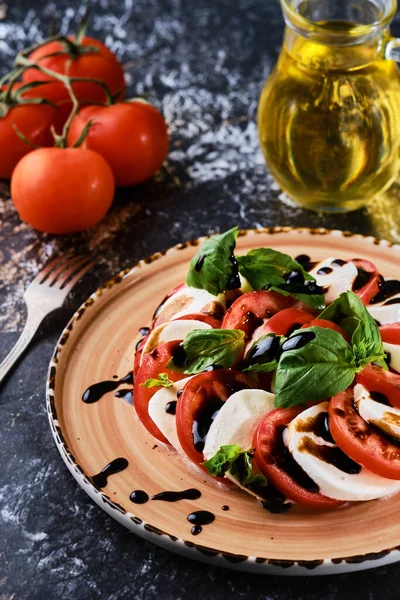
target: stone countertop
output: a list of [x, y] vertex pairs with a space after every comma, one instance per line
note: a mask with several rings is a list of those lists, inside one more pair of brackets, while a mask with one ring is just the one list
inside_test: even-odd
[[[56, 237], [35, 232], [20, 221], [9, 198], [8, 185], [0, 183], [0, 361], [16, 341], [26, 319], [22, 291], [48, 257], [70, 251], [96, 254], [97, 264], [70, 295], [63, 309], [46, 320], [33, 346], [0, 391], [0, 600], [104, 599], [117, 600], [136, 598], [145, 600], [208, 597], [216, 600], [230, 597], [272, 600], [358, 598], [383, 599], [397, 597], [400, 583], [400, 566], [395, 565], [362, 573], [322, 578], [265, 577], [219, 569], [180, 558], [134, 536], [96, 507], [67, 472], [54, 445], [48, 425], [44, 402], [45, 375], [53, 347], [66, 321], [85, 298], [111, 276], [145, 256], [179, 242], [237, 225], [243, 228], [282, 225], [341, 228], [400, 241], [398, 210], [400, 185], [396, 183], [386, 195], [364, 210], [343, 216], [325, 216], [300, 209], [281, 193], [266, 170], [258, 146], [255, 118], [258, 95], [278, 55], [284, 26], [277, 0], [95, 0], [90, 33], [104, 39], [124, 63], [131, 96], [142, 95], [162, 110], [170, 126], [172, 141], [168, 163], [155, 178], [144, 185], [120, 191], [107, 218], [89, 232], [67, 237]], [[6, 73], [17, 51], [45, 36], [54, 18], [65, 33], [83, 10], [79, 1], [19, 0], [0, 3], [0, 70]], [[392, 29], [400, 34], [400, 19]]]

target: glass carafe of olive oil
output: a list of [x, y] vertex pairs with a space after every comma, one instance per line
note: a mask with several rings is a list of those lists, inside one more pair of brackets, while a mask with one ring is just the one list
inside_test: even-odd
[[390, 37], [388, 27], [397, 7], [395, 0], [281, 0], [286, 26], [283, 47], [276, 66], [266, 84], [261, 96], [258, 111], [258, 123], [261, 147], [270, 171], [282, 189], [298, 203], [307, 208], [328, 212], [344, 212], [361, 207], [393, 182], [400, 168], [400, 75], [395, 61], [400, 59], [400, 41]]

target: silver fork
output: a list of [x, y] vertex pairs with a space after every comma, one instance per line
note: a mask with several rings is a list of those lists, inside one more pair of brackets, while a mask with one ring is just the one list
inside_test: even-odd
[[27, 320], [21, 335], [13, 348], [0, 365], [0, 384], [31, 342], [41, 323], [46, 316], [62, 306], [66, 297], [78, 281], [94, 264], [90, 257], [76, 256], [72, 258], [61, 259], [57, 258], [44, 267], [30, 284], [23, 295], [27, 308]]

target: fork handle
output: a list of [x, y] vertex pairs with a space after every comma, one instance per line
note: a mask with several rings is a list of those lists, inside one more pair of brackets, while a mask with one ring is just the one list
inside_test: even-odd
[[0, 385], [1, 383], [29, 345], [36, 333], [44, 317], [45, 316], [39, 313], [33, 314], [28, 314], [27, 321], [21, 334], [18, 340], [12, 349], [0, 365]]

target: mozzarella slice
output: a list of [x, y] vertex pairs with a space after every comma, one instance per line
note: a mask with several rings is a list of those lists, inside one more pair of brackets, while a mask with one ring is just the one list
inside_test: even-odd
[[[348, 474], [332, 464], [321, 459], [315, 451], [315, 445], [325, 448], [337, 449], [336, 445], [326, 441], [321, 437], [312, 432], [312, 423], [319, 414], [328, 411], [328, 402], [323, 402], [304, 411], [292, 421], [284, 432], [284, 441], [295, 460], [319, 487], [322, 494], [331, 498], [344, 501], [361, 501], [370, 500], [390, 495], [400, 490], [400, 481], [387, 479], [374, 474], [364, 468], [357, 474]], [[310, 445], [313, 452], [310, 451]]]
[[[274, 404], [275, 396], [271, 393], [256, 389], [246, 389], [234, 393], [223, 405], [213, 422], [208, 432], [203, 452], [205, 460], [209, 460], [217, 453], [221, 446], [236, 444], [244, 450], [251, 448], [254, 434], [256, 429], [264, 415], [274, 409]], [[244, 487], [228, 472], [225, 477], [240, 487], [241, 489], [262, 500], [263, 498], [255, 493]]]
[[390, 354], [390, 367], [397, 372], [400, 373], [400, 345], [383, 342], [383, 346], [386, 353]]
[[221, 446], [235, 444], [239, 445], [243, 450], [247, 450], [252, 447], [252, 442], [254, 433], [263, 416], [274, 409], [274, 404], [275, 396], [272, 394], [263, 390], [255, 389], [246, 389], [233, 393], [223, 405], [210, 427], [206, 440], [203, 453], [206, 460], [210, 459], [217, 453]]
[[180, 390], [184, 388], [185, 384], [192, 378], [188, 377], [184, 379], [174, 383], [174, 385], [168, 388], [162, 388], [153, 395], [148, 406], [148, 414], [168, 441], [178, 452], [183, 453], [183, 451], [178, 436], [176, 422], [176, 418], [174, 412], [170, 413], [166, 411], [167, 404], [172, 403], [177, 401], [177, 395]]
[[220, 313], [222, 315], [225, 308], [225, 298], [223, 293], [217, 296], [212, 295], [207, 290], [192, 288], [188, 286], [184, 285], [164, 302], [161, 306], [156, 316], [156, 325], [169, 321], [185, 315], [206, 312], [212, 315]]
[[389, 435], [394, 437], [400, 440], [400, 410], [375, 401], [371, 396], [369, 391], [362, 384], [357, 384], [354, 389], [354, 402], [361, 417], [366, 421], [374, 425], [381, 430]]
[[[335, 259], [333, 256], [318, 263], [309, 273], [315, 278], [318, 285], [326, 289], [325, 296], [326, 304], [329, 304], [335, 300], [341, 293], [352, 289], [353, 283], [358, 274], [357, 268], [351, 260], [342, 265], [334, 264]], [[321, 269], [331, 270], [327, 273], [321, 272]]]
[[391, 304], [387, 305], [383, 304], [388, 300], [386, 300], [382, 303], [376, 304], [369, 304], [367, 308], [371, 316], [381, 324], [381, 325], [395, 323], [400, 321], [400, 304]]
[[196, 329], [211, 329], [212, 327], [208, 324], [204, 322], [196, 320], [179, 320], [175, 321], [170, 321], [162, 324], [152, 330], [147, 339], [142, 352], [141, 361], [142, 362], [145, 355], [160, 345], [170, 341], [180, 340], [184, 340], [190, 332]]

